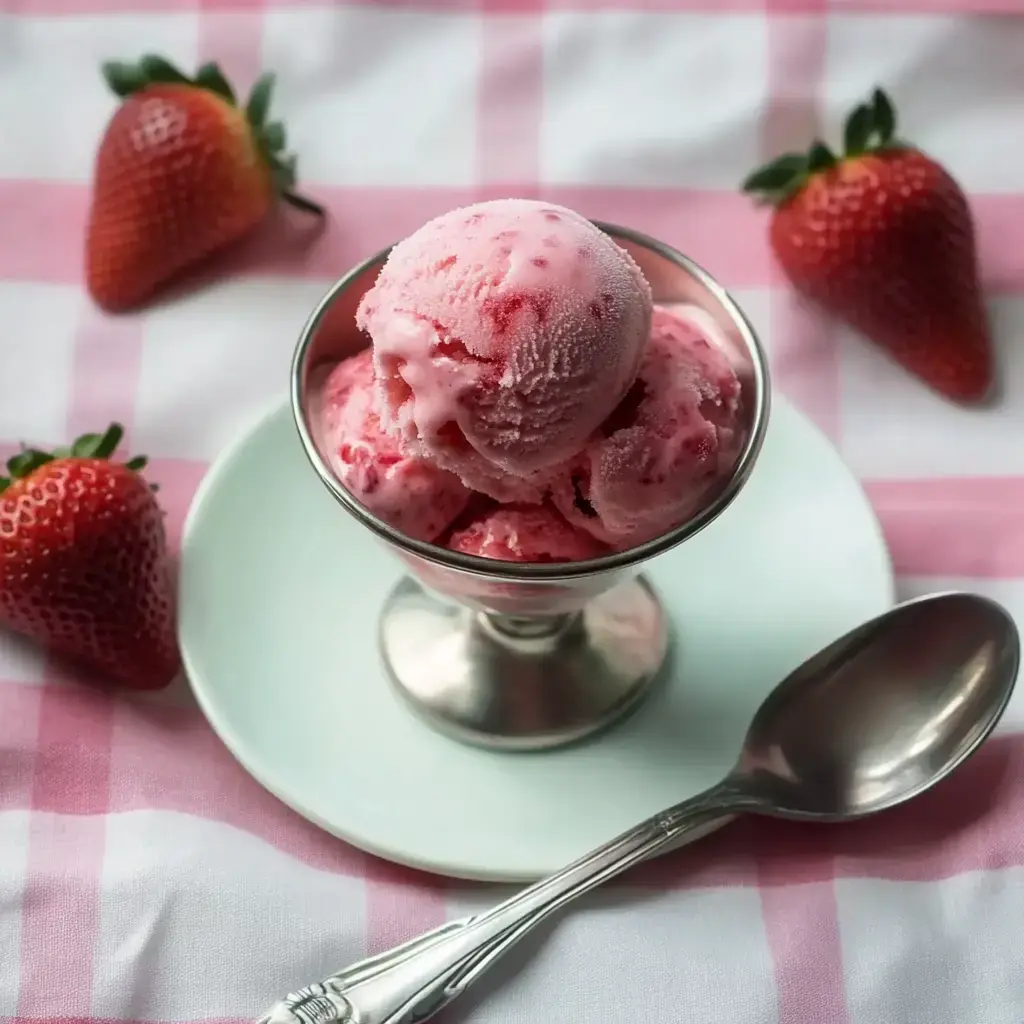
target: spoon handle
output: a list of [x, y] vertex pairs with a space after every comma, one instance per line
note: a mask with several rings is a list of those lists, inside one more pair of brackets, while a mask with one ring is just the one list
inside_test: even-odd
[[448, 924], [380, 955], [355, 964], [321, 982], [288, 995], [259, 1020], [259, 1024], [410, 1024], [427, 1020], [458, 996], [507, 950], [546, 917], [579, 896], [646, 859], [663, 852], [688, 831], [742, 808], [742, 795], [726, 781], [693, 798], [649, 818], [551, 876], [528, 887], [488, 911]]

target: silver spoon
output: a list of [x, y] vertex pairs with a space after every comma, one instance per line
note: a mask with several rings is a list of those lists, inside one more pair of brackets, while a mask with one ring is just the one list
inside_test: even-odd
[[403, 1024], [426, 1021], [465, 990], [503, 953], [549, 914], [635, 864], [677, 845], [686, 833], [713, 820], [746, 812], [784, 818], [832, 822], [848, 821], [894, 807], [927, 790], [968, 758], [994, 729], [1010, 699], [1019, 667], [1019, 634], [1007, 611], [991, 600], [965, 593], [948, 593], [912, 600], [853, 630], [805, 662], [777, 686], [755, 714], [736, 766], [721, 783], [648, 819], [550, 877], [542, 880], [488, 911], [453, 922], [287, 996], [260, 1019], [260, 1024]]

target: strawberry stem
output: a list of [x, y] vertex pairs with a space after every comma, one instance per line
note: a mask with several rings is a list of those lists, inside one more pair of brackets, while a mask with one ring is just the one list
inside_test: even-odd
[[888, 95], [880, 88], [876, 88], [873, 93], [872, 104], [875, 128], [883, 145], [888, 143], [893, 139], [896, 126], [896, 114], [895, 109]]
[[263, 137], [265, 143], [270, 152], [274, 153], [278, 153], [285, 149], [286, 141], [286, 134], [284, 126], [281, 122], [274, 122], [265, 126]]
[[[49, 452], [23, 445], [21, 450], [6, 462], [7, 476], [0, 477], [0, 493], [15, 481], [27, 478], [43, 465], [63, 458], [109, 459], [114, 453], [123, 438], [124, 430], [120, 424], [112, 423], [103, 434], [86, 434], [79, 437], [69, 446], [61, 446]], [[138, 472], [148, 464], [145, 456], [135, 456], [123, 464], [129, 469]]]
[[755, 171], [744, 180], [742, 187], [743, 191], [764, 197], [770, 201], [774, 197], [782, 197], [795, 188], [794, 183], [805, 181], [807, 174], [807, 155], [793, 152], [784, 154]]
[[276, 79], [273, 73], [267, 72], [262, 74], [253, 87], [246, 108], [246, 116], [251, 126], [257, 130], [262, 129], [269, 109], [272, 94]]
[[115, 94], [122, 99], [143, 88], [148, 84], [146, 77], [138, 66], [122, 62], [107, 62], [102, 65], [102, 73], [108, 85]]
[[175, 66], [159, 55], [144, 55], [140, 60], [138, 66], [140, 70], [150, 83], [175, 84], [192, 84], [190, 80]]
[[8, 472], [13, 479], [21, 479], [28, 476], [37, 469], [48, 462], [53, 461], [53, 455], [39, 450], [26, 448], [8, 460], [6, 465]]
[[880, 88], [875, 88], [869, 102], [858, 104], [846, 119], [843, 135], [843, 152], [838, 158], [824, 142], [816, 138], [806, 154], [788, 153], [776, 158], [749, 175], [742, 183], [742, 190], [768, 202], [777, 205], [799, 191], [814, 174], [831, 169], [844, 160], [903, 146], [895, 137], [896, 111], [888, 95]]
[[875, 129], [874, 110], [864, 103], [854, 108], [846, 122], [844, 130], [844, 145], [845, 153], [849, 156], [858, 155], [863, 153]]
[[232, 87], [224, 76], [216, 62], [208, 62], [200, 67], [197, 72], [195, 80], [196, 84], [220, 96], [233, 105], [237, 105], [236, 98]]
[[71, 447], [71, 456], [81, 458], [109, 458], [116, 449], [123, 436], [123, 429], [119, 424], [113, 423], [103, 435], [91, 434], [83, 435], [75, 440]]
[[280, 198], [285, 202], [297, 210], [322, 218], [326, 216], [324, 208], [319, 204], [299, 194], [288, 191], [281, 191]]
[[835, 165], [836, 161], [836, 157], [828, 147], [821, 140], [815, 140], [808, 153], [807, 160], [807, 170], [809, 174], [818, 171], [827, 169]]

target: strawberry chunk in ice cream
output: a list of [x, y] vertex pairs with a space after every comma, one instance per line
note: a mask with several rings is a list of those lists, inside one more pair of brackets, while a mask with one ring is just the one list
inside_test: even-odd
[[448, 544], [449, 549], [467, 554], [514, 562], [566, 562], [598, 557], [606, 552], [605, 548], [588, 533], [569, 524], [554, 510], [545, 506], [521, 506], [509, 505], [489, 510], [452, 534]]
[[339, 480], [366, 509], [393, 527], [418, 540], [432, 541], [445, 531], [466, 506], [471, 494], [458, 477], [428, 462], [401, 452], [397, 440], [382, 430], [377, 410], [377, 400], [371, 352], [367, 349], [339, 363], [331, 372], [323, 386], [317, 428], [328, 456], [331, 468]]
[[467, 486], [501, 501], [538, 501], [555, 471], [576, 453], [627, 392], [634, 379], [650, 329], [651, 291], [636, 263], [612, 239], [574, 211], [532, 200], [499, 200], [452, 211], [433, 220], [393, 248], [374, 285], [361, 300], [356, 323], [370, 334], [382, 397], [381, 420], [409, 454], [427, 458], [459, 476]]
[[698, 511], [710, 487], [730, 472], [742, 441], [737, 426], [740, 385], [726, 355], [687, 320], [663, 308], [655, 307], [651, 334], [636, 381], [626, 397], [551, 489], [554, 503], [569, 521], [611, 546], [623, 549], [645, 542], [683, 523]]

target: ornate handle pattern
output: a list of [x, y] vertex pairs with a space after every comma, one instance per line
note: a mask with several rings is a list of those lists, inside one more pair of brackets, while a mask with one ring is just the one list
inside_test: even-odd
[[378, 956], [360, 962], [323, 981], [288, 995], [259, 1020], [258, 1024], [417, 1024], [431, 1017], [460, 994], [500, 956], [542, 920], [572, 900], [637, 863], [663, 852], [689, 831], [741, 809], [750, 801], [728, 781], [649, 819], [553, 875], [534, 884], [489, 911], [445, 925]]

